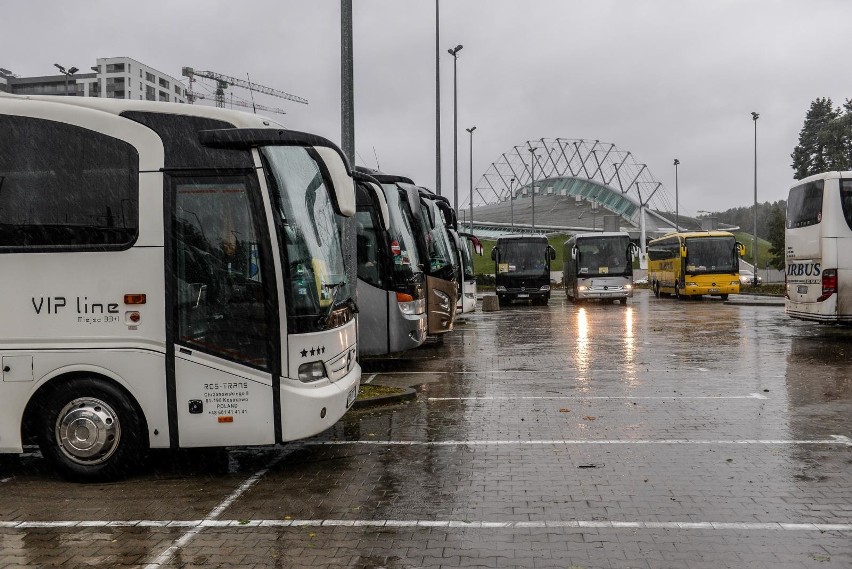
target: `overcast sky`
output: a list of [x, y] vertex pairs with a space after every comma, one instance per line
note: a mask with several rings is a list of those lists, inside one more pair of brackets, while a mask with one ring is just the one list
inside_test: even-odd
[[[679, 158], [679, 195], [682, 214], [753, 204], [754, 134], [751, 111], [760, 112], [757, 137], [758, 201], [783, 200], [792, 181], [791, 154], [811, 100], [829, 96], [837, 105], [852, 95], [852, 77], [849, 73], [851, 1], [845, 0], [441, 0], [442, 193], [453, 197], [452, 58], [446, 50], [459, 43], [459, 183], [462, 204], [468, 197], [468, 136], [464, 128], [475, 125], [473, 176], [475, 183], [500, 154], [527, 140], [554, 137], [596, 139], [630, 151], [663, 185], [674, 203], [674, 158]], [[309, 106], [260, 96], [258, 102], [288, 110], [282, 121], [291, 128], [313, 132], [340, 142], [340, 4], [338, 0], [123, 1], [109, 0], [64, 2], [1, 0], [0, 65], [22, 76], [53, 74], [53, 63], [88, 70], [98, 57], [128, 56], [179, 78], [182, 65], [245, 78], [309, 99]], [[435, 187], [435, 0], [354, 0], [355, 102], [356, 145], [360, 163], [387, 171], [407, 175], [424, 186]]]

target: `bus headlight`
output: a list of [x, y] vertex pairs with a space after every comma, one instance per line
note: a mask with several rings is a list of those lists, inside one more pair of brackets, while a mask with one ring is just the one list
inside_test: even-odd
[[686, 286], [695, 287], [698, 285], [694, 282], [688, 282], [687, 281]]
[[548, 285], [544, 285], [540, 287], [541, 292], [542, 291], [550, 291], [550, 286]]
[[632, 289], [632, 285], [628, 284], [627, 284], [625, 285], [624, 286], [624, 290], [628, 291]]
[[450, 307], [450, 297], [445, 293], [435, 289], [435, 293], [438, 298], [440, 303], [440, 307], [442, 310], [449, 311]]
[[326, 372], [325, 367], [322, 361], [315, 361], [300, 365], [298, 372], [299, 380], [306, 383], [317, 381], [326, 378]]
[[417, 315], [425, 312], [425, 299], [420, 299], [414, 300], [413, 296], [406, 294], [397, 292], [396, 294], [398, 307], [404, 315]]
[[496, 291], [499, 292], [506, 292], [506, 287], [502, 285], [498, 285], [496, 288]]
[[588, 287], [583, 285], [579, 286], [578, 287], [578, 291], [584, 291], [588, 290]]
[[730, 286], [740, 285], [740, 282], [738, 281], [731, 281], [730, 284]]

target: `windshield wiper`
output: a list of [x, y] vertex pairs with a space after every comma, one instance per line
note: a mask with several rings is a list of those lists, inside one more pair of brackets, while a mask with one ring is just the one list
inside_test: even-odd
[[[326, 327], [330, 326], [332, 316], [334, 311], [338, 305], [338, 297], [339, 293], [343, 288], [345, 281], [341, 281], [334, 283], [329, 283], [324, 285], [325, 288], [333, 289], [331, 301], [326, 311], [320, 316], [318, 321]], [[347, 305], [351, 304], [354, 311], [357, 312], [357, 306], [353, 300], [349, 297], [343, 304]]]

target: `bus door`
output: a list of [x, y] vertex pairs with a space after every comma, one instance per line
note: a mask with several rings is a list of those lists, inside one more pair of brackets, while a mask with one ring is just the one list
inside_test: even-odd
[[166, 375], [172, 446], [188, 447], [257, 444], [274, 444], [276, 437], [276, 411], [279, 407], [280, 360], [278, 302], [272, 268], [269, 233], [254, 172], [230, 175], [192, 173], [165, 175], [168, 199], [166, 235], [167, 347]]

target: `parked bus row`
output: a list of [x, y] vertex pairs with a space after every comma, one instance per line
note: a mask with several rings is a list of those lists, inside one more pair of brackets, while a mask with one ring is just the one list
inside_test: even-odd
[[[481, 254], [479, 240], [459, 231], [450, 202], [405, 178], [352, 168], [338, 147], [320, 136], [288, 130], [269, 118], [216, 108], [143, 101], [1, 95], [0, 106], [0, 252], [3, 256], [1, 304], [6, 325], [0, 339], [0, 453], [17, 453], [33, 442], [66, 478], [108, 481], [132, 471], [147, 449], [275, 444], [308, 437], [328, 429], [353, 405], [360, 383], [359, 355], [399, 353], [452, 330], [457, 311], [476, 307], [471, 248]], [[357, 223], [357, 283], [347, 280], [342, 232], [343, 219], [354, 216]]]

